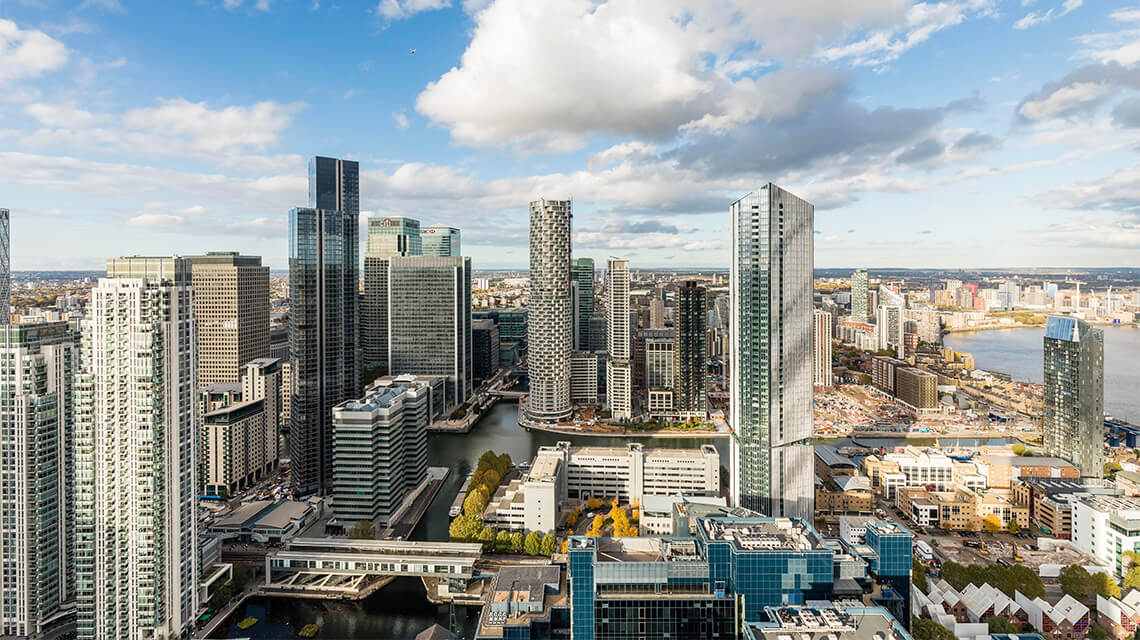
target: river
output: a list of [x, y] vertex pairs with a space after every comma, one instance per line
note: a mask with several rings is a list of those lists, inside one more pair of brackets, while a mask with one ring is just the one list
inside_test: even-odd
[[[973, 354], [976, 368], [1006, 373], [1015, 379], [1041, 383], [1043, 379], [1043, 329], [1021, 328], [948, 334], [943, 343], [955, 350]], [[1104, 331], [1104, 374], [1105, 412], [1113, 417], [1140, 425], [1140, 378], [1140, 329], [1132, 327], [1097, 325]]]
[[[249, 600], [231, 616], [228, 624], [210, 637], [217, 638], [293, 638], [305, 624], [316, 623], [321, 627], [318, 639], [411, 638], [434, 622], [449, 627], [449, 607], [432, 605], [425, 598], [422, 584], [418, 579], [404, 578], [394, 582], [372, 596], [358, 602], [344, 602], [275, 598], [257, 598]], [[728, 439], [674, 438], [638, 438], [572, 436], [525, 430], [517, 424], [517, 403], [499, 402], [468, 434], [430, 434], [429, 439], [429, 465], [450, 467], [451, 475], [412, 536], [416, 540], [444, 541], [448, 539], [448, 510], [466, 475], [473, 470], [480, 455], [487, 450], [509, 453], [513, 462], [530, 461], [539, 447], [567, 439], [576, 445], [621, 446], [630, 441], [643, 442], [647, 448], [695, 448], [710, 442], [720, 451], [723, 467], [728, 468]], [[457, 622], [465, 632], [474, 628], [478, 609], [456, 607]], [[236, 623], [250, 616], [258, 618], [258, 624], [244, 632], [236, 628]]]

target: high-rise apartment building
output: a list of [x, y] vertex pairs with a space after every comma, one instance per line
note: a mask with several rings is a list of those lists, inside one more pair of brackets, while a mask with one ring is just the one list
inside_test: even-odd
[[239, 382], [243, 365], [252, 360], [269, 356], [270, 342], [269, 317], [269, 266], [262, 266], [260, 257], [241, 255], [235, 252], [210, 252], [205, 255], [189, 257], [192, 265], [192, 282], [194, 289], [194, 309], [198, 325], [198, 383], [202, 386], [218, 382]]
[[462, 255], [461, 250], [460, 230], [452, 227], [434, 225], [421, 229], [422, 245], [422, 256], [458, 257]]
[[419, 221], [411, 218], [399, 217], [371, 217], [368, 221], [368, 229], [364, 259], [364, 291], [361, 300], [361, 315], [360, 338], [363, 351], [363, 368], [368, 369], [371, 375], [385, 375], [389, 373], [387, 369], [388, 335], [388, 280], [389, 258], [396, 256], [422, 256], [422, 244]]
[[273, 358], [259, 358], [245, 364], [240, 384], [222, 382], [204, 386], [200, 395], [202, 420], [200, 454], [201, 458], [203, 494], [225, 497], [252, 486], [266, 478], [276, 470], [278, 465], [279, 411], [282, 372], [280, 362]]
[[665, 302], [663, 296], [663, 290], [655, 289], [650, 297], [649, 304], [649, 328], [660, 328], [665, 326]]
[[0, 502], [3, 513], [0, 530], [0, 637], [39, 637], [47, 624], [74, 595], [74, 473], [72, 451], [75, 413], [72, 379], [79, 364], [79, 337], [64, 321], [48, 323], [0, 326]]
[[108, 260], [107, 273], [92, 290], [87, 314], [82, 324], [82, 350], [80, 373], [76, 378], [75, 479], [76, 543], [75, 563], [77, 630], [79, 638], [103, 639], [176, 637], [188, 634], [198, 614], [199, 579], [197, 439], [197, 332], [192, 303], [192, 269], [190, 260], [178, 257], [132, 257]]
[[607, 263], [607, 374], [606, 389], [609, 408], [613, 419], [622, 420], [632, 418], [632, 373], [631, 369], [632, 347], [629, 294], [630, 282], [629, 260], [611, 257]]
[[730, 271], [731, 327], [732, 474], [732, 499], [736, 505], [776, 517], [813, 518], [813, 451], [810, 439], [813, 431], [812, 357], [813, 297], [813, 205], [770, 183], [731, 205], [732, 262]]
[[1104, 421], [1103, 395], [1104, 387], [1104, 346], [1103, 331], [1077, 318], [1060, 316], [1048, 316], [1044, 340], [1044, 445], [1049, 454], [1063, 457], [1073, 462], [1084, 477], [1101, 478], [1103, 473]]
[[867, 322], [870, 317], [870, 310], [869, 277], [866, 269], [856, 269], [853, 273], [851, 279], [851, 315], [853, 320], [859, 322]]
[[574, 346], [575, 350], [586, 351], [590, 349], [590, 320], [594, 314], [594, 292], [595, 264], [593, 258], [574, 258], [571, 262], [571, 281], [577, 285], [574, 303], [576, 332]]
[[675, 324], [677, 342], [675, 352], [677, 360], [674, 404], [677, 411], [697, 417], [704, 417], [707, 412], [708, 356], [708, 310], [706, 289], [694, 281], [684, 281], [677, 290]]
[[880, 350], [894, 349], [898, 358], [904, 357], [904, 332], [905, 326], [904, 309], [898, 306], [880, 305], [876, 317], [876, 328]]
[[311, 160], [309, 168], [309, 207], [292, 209], [289, 216], [290, 250], [290, 325], [291, 387], [289, 437], [292, 483], [301, 493], [326, 492], [331, 486], [332, 440], [331, 409], [338, 404], [359, 395], [362, 359], [359, 347], [359, 294], [358, 227], [359, 205], [358, 166], [356, 162], [317, 156]]
[[573, 345], [570, 279], [571, 200], [542, 200], [530, 202], [530, 288], [528, 302], [528, 371], [530, 386], [525, 408], [525, 419], [549, 423], [567, 419], [571, 414], [570, 388], [571, 382], [570, 357]]
[[473, 391], [471, 310], [471, 258], [431, 256], [390, 257], [388, 273], [388, 346], [387, 369], [393, 374], [442, 375], [448, 378], [447, 402], [450, 407], [465, 401]]
[[0, 324], [8, 324], [11, 312], [10, 301], [10, 283], [11, 279], [10, 260], [10, 231], [9, 210], [5, 208], [0, 208]]
[[830, 313], [819, 310], [814, 310], [813, 315], [813, 386], [831, 387], [833, 383], [832, 364], [832, 317]]

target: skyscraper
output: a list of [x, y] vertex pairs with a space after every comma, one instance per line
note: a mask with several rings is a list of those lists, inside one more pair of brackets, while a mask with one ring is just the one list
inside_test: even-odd
[[361, 319], [360, 336], [363, 349], [363, 366], [372, 377], [387, 374], [388, 330], [388, 259], [395, 256], [416, 256], [422, 254], [422, 248], [419, 221], [411, 218], [397, 217], [371, 217], [368, 221], [368, 230], [364, 260], [364, 292], [361, 302]]
[[858, 322], [867, 322], [870, 316], [869, 276], [866, 269], [856, 269], [851, 278], [851, 311], [852, 319]]
[[1070, 459], [1080, 470], [1082, 476], [1100, 478], [1103, 474], [1104, 421], [1103, 398], [1104, 376], [1104, 346], [1103, 331], [1077, 318], [1062, 316], [1048, 316], [1044, 340], [1044, 444], [1048, 453]]
[[649, 304], [649, 328], [661, 328], [665, 326], [665, 307], [663, 293], [660, 289], [655, 289], [650, 297]]
[[75, 570], [78, 637], [103, 639], [175, 637], [188, 634], [198, 613], [199, 567], [197, 480], [198, 440], [196, 324], [192, 310], [191, 261], [178, 257], [108, 259], [107, 274], [92, 290], [87, 315], [82, 324], [82, 352], [80, 374], [76, 377], [75, 482], [76, 539]]
[[904, 354], [904, 332], [905, 324], [902, 307], [896, 306], [880, 305], [876, 317], [876, 325], [879, 341], [879, 350], [894, 349], [897, 357], [902, 358]]
[[358, 263], [358, 166], [356, 162], [317, 157], [311, 161], [309, 169], [309, 207], [292, 209], [289, 214], [290, 252], [290, 381], [286, 384], [291, 388], [289, 437], [292, 483], [301, 493], [324, 492], [331, 487], [332, 461], [332, 435], [331, 412], [334, 406], [360, 394], [361, 358], [358, 351], [359, 268]]
[[831, 313], [819, 310], [813, 310], [813, 382], [814, 386], [830, 387], [833, 383], [832, 360], [832, 318]]
[[528, 303], [528, 370], [530, 389], [526, 402], [526, 419], [549, 423], [567, 419], [571, 414], [570, 389], [571, 380], [570, 357], [573, 345], [570, 284], [571, 200], [541, 200], [530, 202], [530, 287]]
[[682, 413], [703, 418], [707, 412], [708, 354], [708, 312], [706, 290], [695, 281], [684, 281], [677, 291], [675, 324], [677, 345], [675, 349], [676, 359], [675, 409]]
[[448, 378], [447, 402], [450, 407], [465, 401], [473, 391], [471, 308], [471, 260], [465, 257], [407, 256], [389, 257], [388, 284], [388, 327], [389, 331], [387, 367], [391, 374], [444, 375]]
[[575, 336], [574, 349], [583, 351], [590, 350], [590, 319], [594, 313], [594, 292], [595, 264], [593, 258], [574, 258], [571, 262], [571, 280], [577, 284], [575, 303], [577, 332]]
[[731, 205], [732, 260], [730, 273], [731, 335], [732, 469], [732, 497], [734, 504], [772, 516], [812, 518], [813, 512], [813, 452], [810, 439], [813, 431], [812, 365], [813, 261], [813, 205], [770, 183]]
[[421, 230], [422, 242], [422, 254], [429, 256], [456, 257], [461, 255], [460, 229], [444, 226], [431, 226]]
[[72, 380], [79, 362], [79, 338], [66, 322], [49, 323], [0, 326], [0, 497], [4, 514], [0, 526], [0, 637], [38, 637], [45, 625], [74, 595], [74, 473], [72, 451], [75, 412]]
[[217, 382], [239, 382], [243, 365], [252, 360], [269, 356], [269, 266], [261, 266], [261, 258], [257, 256], [244, 256], [234, 252], [210, 252], [205, 255], [188, 257], [192, 265], [192, 281], [194, 289], [194, 309], [198, 325], [198, 384], [203, 386]]
[[611, 257], [607, 263], [607, 352], [607, 379], [606, 386], [609, 409], [613, 418], [619, 420], [632, 418], [632, 374], [631, 367], [632, 351], [629, 294], [630, 281], [629, 260]]
[[10, 235], [9, 210], [5, 208], [0, 208], [0, 325], [8, 324], [10, 316], [10, 282], [11, 278], [10, 265]]

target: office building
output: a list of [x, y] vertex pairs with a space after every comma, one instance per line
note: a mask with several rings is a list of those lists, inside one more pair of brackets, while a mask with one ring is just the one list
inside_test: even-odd
[[504, 345], [509, 344], [515, 344], [525, 347], [527, 339], [527, 308], [516, 308], [514, 309], [499, 309], [473, 310], [472, 315], [473, 320], [486, 319], [492, 320], [499, 329], [500, 343]]
[[575, 338], [574, 349], [580, 351], [590, 350], [590, 339], [591, 319], [594, 315], [594, 292], [595, 264], [593, 258], [574, 258], [571, 262], [571, 280], [577, 284], [574, 303], [575, 315]]
[[76, 536], [75, 560], [77, 633], [79, 638], [143, 638], [178, 637], [189, 633], [199, 612], [198, 474], [198, 422], [196, 406], [197, 334], [192, 305], [192, 268], [189, 259], [132, 257], [108, 260], [107, 273], [92, 290], [87, 314], [82, 324], [82, 358], [75, 384], [76, 410], [74, 443]]
[[918, 412], [926, 412], [938, 409], [938, 401], [937, 388], [938, 378], [935, 374], [912, 367], [899, 368], [895, 373], [896, 399]]
[[571, 416], [570, 387], [570, 354], [573, 346], [570, 286], [570, 254], [571, 202], [567, 200], [543, 200], [530, 202], [530, 291], [527, 305], [528, 367], [530, 390], [525, 403], [525, 420], [555, 424]]
[[851, 279], [851, 315], [853, 320], [857, 322], [868, 322], [870, 318], [870, 308], [869, 277], [866, 269], [856, 269], [853, 273]]
[[592, 352], [574, 351], [571, 356], [571, 402], [576, 405], [597, 405], [599, 401], [599, 356]]
[[607, 402], [613, 420], [627, 420], [632, 418], [632, 378], [631, 363], [632, 357], [631, 342], [632, 338], [631, 329], [629, 295], [630, 276], [628, 260], [611, 257], [607, 263], [607, 374], [606, 382]]
[[1049, 453], [1072, 460], [1080, 469], [1082, 476], [1098, 478], [1103, 474], [1104, 420], [1103, 400], [1104, 376], [1104, 342], [1102, 330], [1074, 317], [1048, 316], [1044, 340], [1044, 446]]
[[11, 312], [10, 295], [11, 280], [10, 257], [10, 211], [6, 208], [0, 208], [0, 324], [8, 324]]
[[660, 328], [665, 327], [665, 308], [664, 293], [660, 290], [654, 290], [649, 300], [649, 323], [648, 328]]
[[0, 529], [0, 637], [37, 637], [74, 596], [74, 472], [72, 450], [75, 413], [72, 379], [79, 365], [79, 336], [66, 322], [0, 325], [0, 500], [4, 504]]
[[674, 401], [674, 409], [685, 417], [704, 418], [707, 414], [708, 356], [708, 311], [706, 289], [694, 281], [684, 281], [677, 290], [675, 324], [676, 331]]
[[832, 362], [832, 315], [826, 311], [814, 310], [813, 315], [813, 386], [831, 387], [833, 383]]
[[1094, 557], [1103, 564], [1111, 567], [1114, 574], [1122, 577], [1128, 572], [1129, 562], [1124, 552], [1140, 549], [1140, 498], [1119, 496], [1089, 495], [1079, 495], [1071, 502], [1072, 514], [1072, 543], [1077, 550]]
[[812, 518], [814, 490], [812, 467], [813, 400], [811, 351], [813, 323], [813, 205], [770, 183], [731, 205], [732, 264], [730, 273], [731, 319], [731, 367], [732, 473], [732, 502], [737, 506], [777, 517]]
[[606, 351], [608, 342], [607, 335], [608, 320], [606, 315], [595, 313], [589, 320], [589, 351], [600, 352]]
[[269, 266], [262, 266], [260, 257], [220, 251], [190, 257], [194, 292], [194, 310], [198, 325], [198, 384], [203, 386], [218, 382], [239, 382], [243, 365], [252, 360], [270, 356], [269, 315]]
[[472, 376], [474, 380], [486, 381], [496, 374], [500, 367], [500, 339], [499, 328], [491, 319], [471, 320], [472, 352]]
[[643, 381], [649, 412], [652, 416], [672, 416], [674, 408], [674, 391], [676, 380], [676, 369], [677, 361], [675, 352], [676, 344], [675, 330], [668, 328], [651, 329], [641, 330], [644, 366]]
[[202, 418], [200, 453], [201, 457], [203, 494], [228, 497], [269, 477], [278, 467], [279, 409], [282, 375], [280, 362], [272, 358], [259, 358], [244, 365], [241, 383], [216, 383], [202, 387], [200, 411]]
[[473, 391], [471, 315], [471, 263], [468, 257], [410, 256], [390, 258], [388, 278], [388, 371], [392, 374], [439, 375], [448, 376], [448, 401], [453, 406], [466, 401]]
[[360, 340], [363, 358], [362, 369], [368, 369], [368, 376], [387, 375], [387, 368], [388, 336], [388, 278], [389, 258], [396, 256], [413, 256], [422, 255], [420, 229], [420, 221], [411, 218], [374, 216], [369, 218], [364, 257], [364, 290], [360, 304]]
[[444, 226], [429, 226], [421, 230], [422, 246], [422, 255], [428, 256], [451, 257], [457, 257], [462, 255], [461, 251], [460, 230], [455, 228]]
[[401, 376], [391, 380], [379, 380], [368, 388], [363, 398], [342, 403], [333, 409], [334, 443], [333, 503], [336, 517], [347, 527], [360, 520], [366, 520], [378, 526], [389, 526], [399, 517], [405, 498], [415, 490], [426, 477], [427, 463], [427, 426], [432, 422], [430, 385], [411, 376]]

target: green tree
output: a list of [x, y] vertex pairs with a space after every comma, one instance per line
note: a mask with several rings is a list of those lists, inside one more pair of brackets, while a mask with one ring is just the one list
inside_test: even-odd
[[927, 619], [912, 618], [911, 634], [914, 640], [957, 640], [953, 633], [949, 630], [935, 622]]
[[981, 621], [987, 624], [989, 633], [994, 634], [1003, 633], [1007, 634], [1012, 633], [1017, 633], [1020, 631], [1019, 626], [1000, 616], [988, 616]]
[[1007, 529], [1009, 533], [1015, 535], [1020, 532], [1020, 525], [1018, 525], [1015, 517], [1011, 517], [1007, 524]]
[[536, 556], [540, 554], [541, 538], [537, 532], [531, 531], [526, 537], [524, 543], [524, 550], [527, 555]]
[[1116, 583], [1113, 577], [1104, 572], [1099, 572], [1092, 575], [1092, 578], [1097, 594], [1105, 598], [1120, 598], [1121, 594], [1121, 589]]
[[1140, 553], [1132, 551], [1122, 553], [1122, 558], [1128, 565], [1122, 584], [1124, 589], [1140, 588]]
[[1086, 636], [1085, 635], [1086, 640], [1107, 640], [1109, 637], [1108, 633], [1100, 627], [1092, 624], [1088, 629]]
[[548, 533], [543, 536], [540, 546], [540, 555], [547, 556], [554, 554], [557, 547], [557, 541], [553, 534]]
[[469, 490], [463, 504], [463, 513], [470, 517], [481, 517], [489, 499], [489, 493], [482, 485], [473, 489]]
[[1114, 477], [1116, 473], [1122, 470], [1122, 466], [1118, 463], [1114, 462], [1104, 463], [1103, 470], [1103, 475], [1108, 478]]
[[477, 540], [482, 543], [485, 552], [492, 552], [494, 546], [496, 537], [495, 535], [495, 531], [488, 526], [484, 526], [477, 536]]
[[912, 559], [912, 583], [923, 593], [927, 593], [928, 589], [926, 574], [926, 567], [916, 559]]
[[358, 520], [348, 532], [349, 538], [356, 539], [374, 539], [376, 534], [375, 529], [369, 520]]
[[496, 536], [495, 545], [496, 550], [500, 552], [506, 552], [510, 550], [511, 544], [511, 534], [505, 530], [499, 530]]
[[524, 535], [520, 532], [515, 532], [510, 534], [510, 552], [517, 554], [522, 553], [524, 549]]
[[1062, 569], [1060, 573], [1060, 582], [1062, 589], [1065, 593], [1082, 602], [1088, 602], [1097, 591], [1092, 576], [1082, 566], [1070, 565]]
[[1027, 449], [1026, 445], [1019, 443], [1017, 443], [1013, 445], [1012, 444], [1011, 449], [1012, 453], [1019, 456], [1024, 454]]
[[462, 514], [454, 519], [449, 526], [449, 534], [452, 540], [459, 541], [471, 541], [476, 539], [479, 534], [483, 524], [479, 518]]

